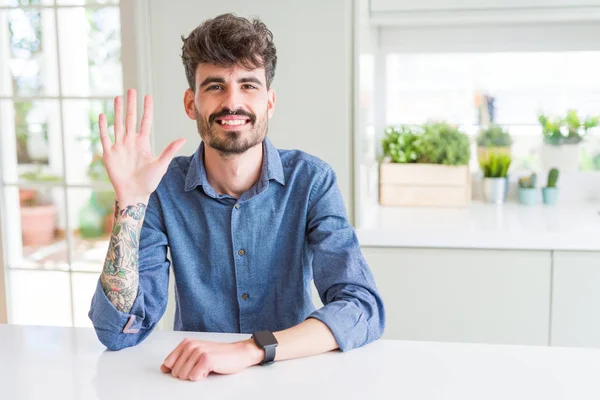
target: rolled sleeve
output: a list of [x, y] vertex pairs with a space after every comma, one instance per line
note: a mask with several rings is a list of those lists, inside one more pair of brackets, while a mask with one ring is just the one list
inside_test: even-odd
[[382, 300], [377, 290], [372, 273], [363, 256], [354, 230], [348, 221], [344, 204], [336, 182], [336, 176], [331, 168], [326, 168], [310, 193], [310, 209], [308, 215], [308, 245], [311, 253], [314, 282], [324, 307], [310, 314], [308, 318], [315, 318], [327, 325], [333, 334], [341, 350], [345, 351], [365, 345], [381, 337], [385, 327], [385, 312]]
[[167, 249], [168, 243], [163, 221], [156, 195], [154, 193], [150, 198], [140, 236], [139, 265], [139, 280], [137, 296], [129, 313], [125, 313], [116, 309], [106, 296], [99, 280], [92, 301], [90, 310], [88, 315], [92, 322], [99, 340], [110, 350], [118, 350], [136, 345], [145, 339], [153, 330], [165, 311], [168, 299], [169, 266], [170, 262], [167, 257]]

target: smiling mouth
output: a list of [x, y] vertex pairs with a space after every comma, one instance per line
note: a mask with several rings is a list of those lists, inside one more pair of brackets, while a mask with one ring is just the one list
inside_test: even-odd
[[250, 123], [250, 119], [244, 118], [240, 118], [236, 119], [217, 119], [215, 120], [217, 124], [225, 128], [236, 128], [245, 126]]

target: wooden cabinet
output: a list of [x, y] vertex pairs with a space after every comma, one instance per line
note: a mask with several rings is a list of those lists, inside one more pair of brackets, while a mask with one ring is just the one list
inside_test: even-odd
[[392, 339], [540, 345], [549, 345], [551, 251], [519, 251], [440, 249], [368, 248], [363, 248], [363, 252], [373, 272], [387, 310], [387, 327], [383, 338]]
[[555, 251], [553, 257], [552, 313], [551, 336], [551, 345], [558, 346], [600, 347], [600, 252], [577, 252]]

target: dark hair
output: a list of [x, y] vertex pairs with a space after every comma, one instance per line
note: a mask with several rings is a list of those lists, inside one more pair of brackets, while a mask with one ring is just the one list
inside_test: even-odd
[[181, 37], [183, 41], [181, 57], [185, 68], [186, 78], [191, 89], [195, 92], [195, 73], [199, 63], [208, 63], [225, 67], [237, 65], [250, 69], [264, 67], [266, 74], [267, 89], [269, 88], [274, 77], [277, 60], [276, 50], [273, 40], [273, 34], [260, 19], [250, 20], [228, 13], [205, 21], [191, 32], [187, 38]]

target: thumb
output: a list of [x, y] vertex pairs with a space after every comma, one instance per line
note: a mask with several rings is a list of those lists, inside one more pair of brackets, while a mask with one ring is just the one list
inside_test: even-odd
[[171, 369], [167, 367], [163, 364], [162, 364], [160, 368], [163, 373], [170, 373], [171, 371]]
[[187, 141], [187, 139], [178, 139], [169, 144], [159, 157], [159, 161], [164, 164], [169, 164], [175, 155]]

